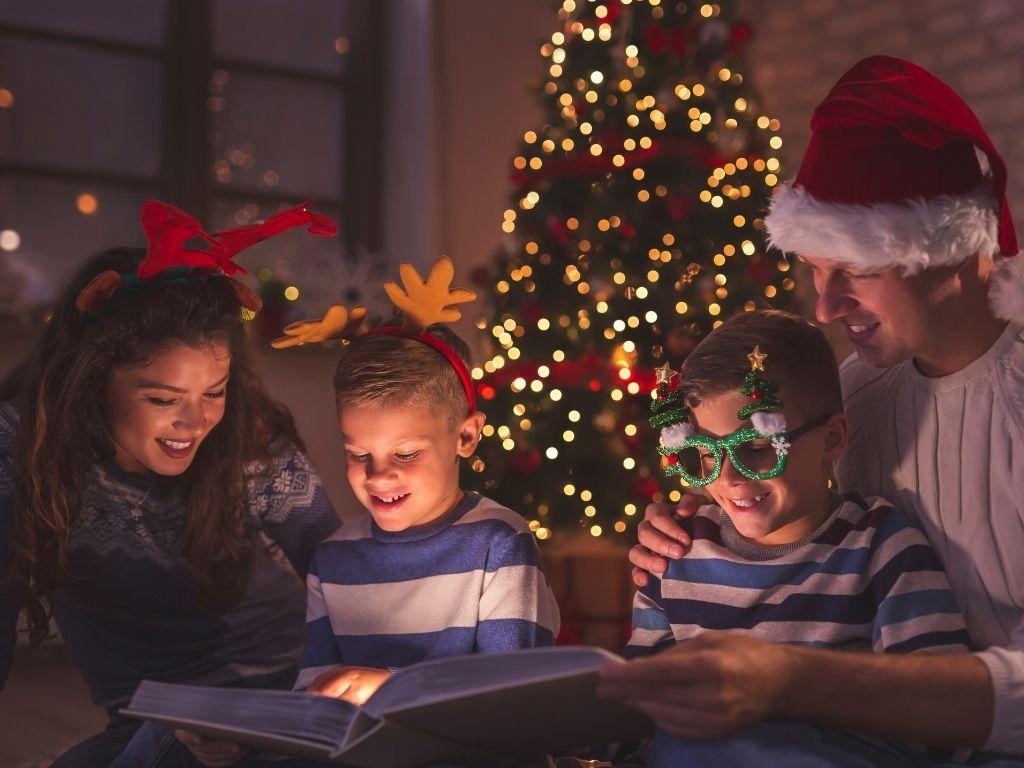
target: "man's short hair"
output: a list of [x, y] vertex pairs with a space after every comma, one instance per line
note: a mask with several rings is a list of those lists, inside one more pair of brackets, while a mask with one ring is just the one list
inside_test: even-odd
[[726, 321], [698, 344], [685, 360], [680, 372], [681, 385], [687, 400], [691, 405], [741, 388], [751, 367], [748, 357], [756, 345], [765, 355], [765, 376], [780, 385], [783, 401], [787, 396], [793, 401], [788, 403], [804, 418], [811, 419], [825, 413], [842, 412], [843, 406], [838, 367], [833, 349], [820, 329], [797, 315], [779, 310], [756, 310], [739, 314]]
[[[437, 351], [424, 343], [412, 339], [381, 334], [370, 334], [356, 338], [347, 346], [335, 372], [333, 383], [338, 405], [385, 407], [417, 406], [445, 412], [453, 423], [458, 423], [468, 415], [468, 402], [459, 377], [452, 365]], [[465, 342], [445, 325], [433, 325], [426, 332], [449, 345], [469, 368], [470, 362], [469, 349]]]

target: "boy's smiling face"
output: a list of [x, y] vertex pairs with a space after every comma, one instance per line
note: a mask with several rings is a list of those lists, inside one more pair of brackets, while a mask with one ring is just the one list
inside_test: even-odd
[[476, 448], [484, 421], [483, 414], [476, 412], [454, 425], [444, 408], [431, 409], [409, 405], [405, 407], [339, 404], [338, 415], [346, 454], [347, 478], [355, 495], [383, 530], [395, 532], [430, 523], [454, 508], [463, 495], [459, 487], [459, 459], [471, 456]]
[[[767, 480], [750, 479], [737, 471], [725, 452], [720, 477], [705, 487], [718, 505], [726, 512], [741, 535], [764, 545], [784, 544], [796, 541], [814, 531], [827, 517], [829, 510], [828, 478], [833, 464], [841, 454], [846, 445], [846, 423], [844, 414], [834, 414], [824, 426], [812, 430], [795, 441], [789, 451], [785, 470], [778, 477]], [[720, 438], [751, 425], [749, 421], [741, 421], [736, 414], [741, 407], [750, 403], [750, 399], [739, 392], [727, 392], [706, 399], [692, 408], [692, 420], [697, 433]], [[818, 416], [802, 417], [788, 405], [792, 396], [783, 390], [780, 394], [786, 406], [784, 410], [789, 432]]]

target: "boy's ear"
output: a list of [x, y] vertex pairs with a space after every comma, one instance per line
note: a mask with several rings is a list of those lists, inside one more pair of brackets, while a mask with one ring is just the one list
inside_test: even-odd
[[834, 464], [846, 450], [848, 443], [848, 421], [845, 413], [840, 412], [832, 415], [824, 427], [825, 431], [825, 453], [824, 457], [829, 464]]
[[457, 452], [460, 457], [467, 458], [473, 455], [480, 440], [482, 430], [486, 420], [485, 414], [479, 411], [475, 411], [466, 418], [458, 428], [457, 439]]

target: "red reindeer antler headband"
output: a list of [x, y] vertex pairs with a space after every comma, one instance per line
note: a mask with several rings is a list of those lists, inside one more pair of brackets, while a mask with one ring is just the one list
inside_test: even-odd
[[[140, 218], [149, 246], [145, 256], [134, 273], [104, 272], [92, 280], [80, 293], [75, 304], [83, 312], [96, 312], [112, 299], [124, 298], [144, 288], [169, 282], [203, 279], [219, 273], [229, 276], [247, 271], [232, 260], [236, 255], [252, 245], [296, 227], [306, 225], [310, 233], [319, 236], [334, 236], [339, 229], [328, 217], [309, 211], [312, 200], [277, 214], [260, 223], [207, 234], [195, 218], [174, 206], [150, 199], [143, 206]], [[243, 307], [257, 312], [263, 304], [252, 290], [239, 281], [231, 279], [230, 283]]]

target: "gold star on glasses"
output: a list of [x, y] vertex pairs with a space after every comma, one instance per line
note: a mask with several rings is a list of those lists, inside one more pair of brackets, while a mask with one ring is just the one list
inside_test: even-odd
[[755, 346], [754, 350], [748, 355], [748, 359], [751, 365], [751, 370], [760, 371], [764, 372], [764, 362], [768, 356], [765, 354], [760, 352], [759, 346]]
[[656, 369], [656, 381], [659, 386], [663, 384], [668, 384], [676, 373], [667, 362]]

